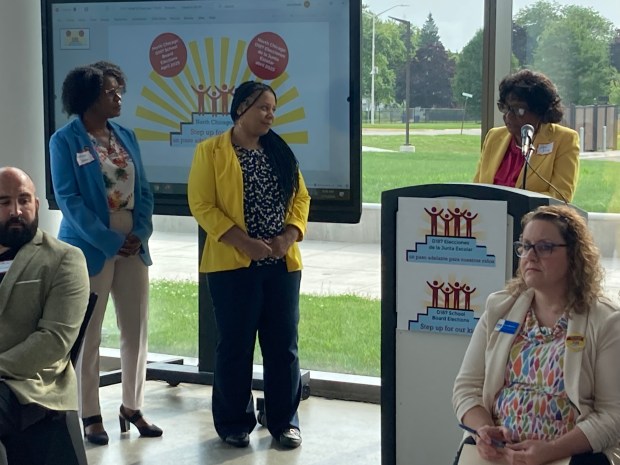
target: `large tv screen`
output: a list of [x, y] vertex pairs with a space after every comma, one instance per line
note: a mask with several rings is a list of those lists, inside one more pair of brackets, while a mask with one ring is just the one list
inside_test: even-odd
[[[297, 157], [312, 199], [310, 221], [357, 223], [361, 213], [360, 32], [361, 3], [355, 0], [202, 0], [80, 1], [42, 0], [46, 140], [68, 121], [60, 100], [63, 79], [72, 68], [104, 59], [118, 64], [127, 76], [127, 91], [123, 98], [123, 111], [117, 122], [134, 130], [139, 140], [146, 171], [156, 199], [155, 212], [159, 214], [189, 215], [186, 194], [187, 177], [196, 144], [231, 127], [229, 107], [235, 87], [248, 79], [263, 81], [274, 88], [279, 99], [273, 128], [290, 144]], [[57, 208], [48, 169], [46, 194], [51, 207]]]

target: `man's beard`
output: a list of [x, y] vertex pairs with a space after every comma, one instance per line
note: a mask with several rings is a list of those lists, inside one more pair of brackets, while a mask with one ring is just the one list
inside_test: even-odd
[[[17, 250], [32, 240], [37, 232], [38, 224], [38, 211], [33, 220], [29, 225], [22, 217], [12, 217], [4, 223], [0, 223], [0, 244], [11, 249]], [[23, 226], [20, 228], [10, 227], [17, 224]]]

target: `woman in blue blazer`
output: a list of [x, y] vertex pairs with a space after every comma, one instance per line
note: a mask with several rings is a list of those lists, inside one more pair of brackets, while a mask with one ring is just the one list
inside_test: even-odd
[[153, 197], [143, 168], [138, 144], [134, 132], [108, 120], [120, 115], [125, 76], [118, 66], [105, 62], [99, 62], [92, 65], [77, 68], [69, 72], [63, 83], [62, 94], [63, 109], [69, 115], [77, 116], [52, 136], [50, 142], [50, 165], [55, 198], [63, 215], [58, 238], [80, 248], [86, 257], [90, 279], [91, 291], [97, 293], [99, 297], [85, 336], [81, 354], [76, 367], [79, 388], [80, 414], [83, 420], [85, 437], [91, 443], [105, 445], [109, 439], [103, 426], [99, 401], [99, 349], [102, 325], [108, 298], [111, 292], [119, 326], [122, 375], [122, 402], [119, 413], [121, 432], [127, 432], [131, 421], [143, 436], [155, 437], [162, 435], [162, 430], [145, 420], [140, 411], [143, 401], [146, 372], [148, 299], [149, 281], [147, 267], [152, 264], [148, 248], [148, 240], [152, 232]]

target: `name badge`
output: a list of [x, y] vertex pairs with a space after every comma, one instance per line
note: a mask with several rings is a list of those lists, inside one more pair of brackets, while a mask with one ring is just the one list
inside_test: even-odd
[[575, 334], [566, 336], [565, 344], [568, 349], [575, 351], [582, 351], [585, 347], [585, 336], [578, 334]]
[[537, 148], [537, 154], [542, 155], [546, 155], [552, 152], [553, 150], [554, 143], [552, 142], [550, 143], [544, 144], [540, 144]]
[[13, 260], [10, 260], [6, 261], [0, 261], [0, 274], [2, 274], [7, 273], [10, 267], [13, 262]]
[[85, 150], [77, 153], [76, 156], [76, 160], [79, 166], [81, 166], [94, 160], [94, 158], [88, 149]]
[[496, 324], [494, 330], [498, 332], [502, 332], [508, 334], [515, 334], [520, 325], [518, 322], [506, 320], [501, 318]]

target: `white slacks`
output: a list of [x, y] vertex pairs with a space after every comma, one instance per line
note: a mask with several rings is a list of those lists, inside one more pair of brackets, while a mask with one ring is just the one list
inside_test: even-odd
[[[147, 340], [147, 332], [149, 285], [148, 268], [139, 256], [123, 257], [117, 256], [106, 261], [100, 273], [90, 278], [91, 292], [98, 293], [98, 299], [92, 316], [85, 334], [81, 353], [76, 366], [79, 394], [79, 412], [81, 419], [100, 414], [99, 389], [99, 350], [102, 326], [109, 295], [112, 295], [120, 337], [120, 349], [122, 380], [122, 404], [129, 409], [136, 410], [141, 408], [143, 401], [148, 347]], [[132, 230], [132, 216], [129, 210], [111, 213], [111, 229], [127, 234]]]

